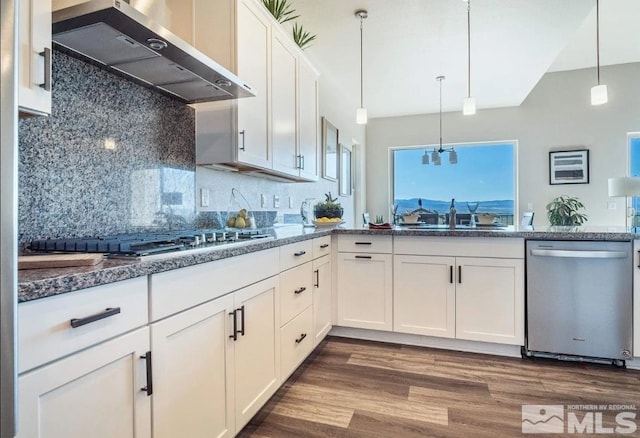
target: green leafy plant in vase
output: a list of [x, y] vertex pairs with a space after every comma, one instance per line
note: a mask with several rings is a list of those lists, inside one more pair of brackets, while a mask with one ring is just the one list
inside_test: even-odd
[[336, 202], [338, 198], [332, 198], [331, 192], [325, 194], [325, 202], [320, 203], [316, 204], [314, 209], [314, 213], [316, 220], [320, 221], [326, 219], [336, 221], [336, 219], [341, 220], [344, 211], [340, 204], [341, 203]]
[[583, 203], [576, 197], [572, 197], [563, 195], [555, 198], [548, 204], [546, 206], [547, 212], [547, 216], [551, 225], [554, 226], [573, 227], [581, 225], [587, 221], [587, 215], [579, 211], [585, 208]]

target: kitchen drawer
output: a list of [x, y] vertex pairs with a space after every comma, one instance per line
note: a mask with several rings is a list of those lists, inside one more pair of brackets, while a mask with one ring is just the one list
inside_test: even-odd
[[394, 239], [394, 254], [419, 255], [483, 257], [490, 258], [500, 258], [523, 259], [525, 254], [524, 245], [524, 239], [518, 238], [504, 238], [498, 237], [494, 238], [464, 237], [432, 237], [396, 236]]
[[338, 252], [377, 253], [392, 253], [392, 236], [357, 235], [338, 235]]
[[312, 260], [313, 246], [313, 240], [311, 239], [283, 246], [280, 247], [280, 271], [284, 271]]
[[[18, 306], [19, 372], [23, 372], [101, 342], [148, 323], [148, 311], [147, 276], [132, 279], [23, 303]], [[79, 319], [81, 324], [82, 319], [94, 315], [111, 315], [73, 328], [70, 323], [74, 319]], [[105, 309], [120, 309], [119, 313], [105, 313]]]
[[303, 310], [312, 304], [313, 285], [312, 280], [312, 263], [309, 262], [286, 271], [282, 272], [280, 276], [280, 315], [281, 326], [285, 324], [298, 314]]
[[313, 238], [313, 248], [312, 252], [314, 260], [325, 255], [331, 253], [331, 235], [317, 238]]
[[273, 248], [202, 264], [151, 275], [150, 286], [151, 320], [154, 321], [216, 298], [267, 278], [278, 274], [278, 248]]
[[295, 318], [282, 328], [280, 337], [281, 347], [281, 375], [282, 381], [285, 381], [296, 368], [309, 354], [312, 350], [314, 337], [312, 333], [313, 327], [312, 308], [310, 307]]

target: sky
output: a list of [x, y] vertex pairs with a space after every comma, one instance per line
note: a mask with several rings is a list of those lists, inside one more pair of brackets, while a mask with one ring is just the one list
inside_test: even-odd
[[[448, 164], [448, 153], [442, 153], [442, 165], [434, 166], [431, 161], [429, 165], [422, 165], [422, 159], [425, 149], [399, 149], [394, 151], [394, 199], [422, 198], [436, 200], [449, 200], [453, 198], [466, 201], [514, 200], [515, 196], [514, 157], [515, 146], [511, 143], [493, 144], [487, 145], [467, 145], [455, 147], [458, 157], [458, 164]], [[640, 172], [640, 157], [638, 157], [639, 165]]]

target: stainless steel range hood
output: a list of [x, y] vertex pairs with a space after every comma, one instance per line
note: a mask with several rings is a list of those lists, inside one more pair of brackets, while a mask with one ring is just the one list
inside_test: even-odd
[[52, 39], [57, 47], [69, 54], [87, 61], [186, 103], [193, 103], [255, 96], [255, 92], [249, 85], [193, 47], [122, 0], [92, 0], [81, 4], [52, 12]]

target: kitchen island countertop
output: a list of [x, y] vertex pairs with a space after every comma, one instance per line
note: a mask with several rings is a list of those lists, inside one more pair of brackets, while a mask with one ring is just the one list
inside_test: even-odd
[[203, 248], [147, 257], [136, 260], [108, 259], [97, 265], [78, 267], [20, 270], [18, 277], [18, 301], [24, 302], [109, 283], [185, 267], [281, 246], [304, 240], [335, 234], [381, 235], [427, 237], [432, 236], [493, 238], [518, 238], [544, 240], [589, 240], [626, 241], [636, 239], [639, 235], [624, 228], [602, 227], [559, 228], [539, 230], [531, 227], [512, 226], [506, 227], [487, 227], [469, 228], [461, 227], [451, 230], [447, 227], [397, 227], [387, 230], [372, 230], [360, 228], [315, 229], [298, 226], [285, 226], [271, 229], [272, 238], [252, 242], [242, 245], [234, 245]]

